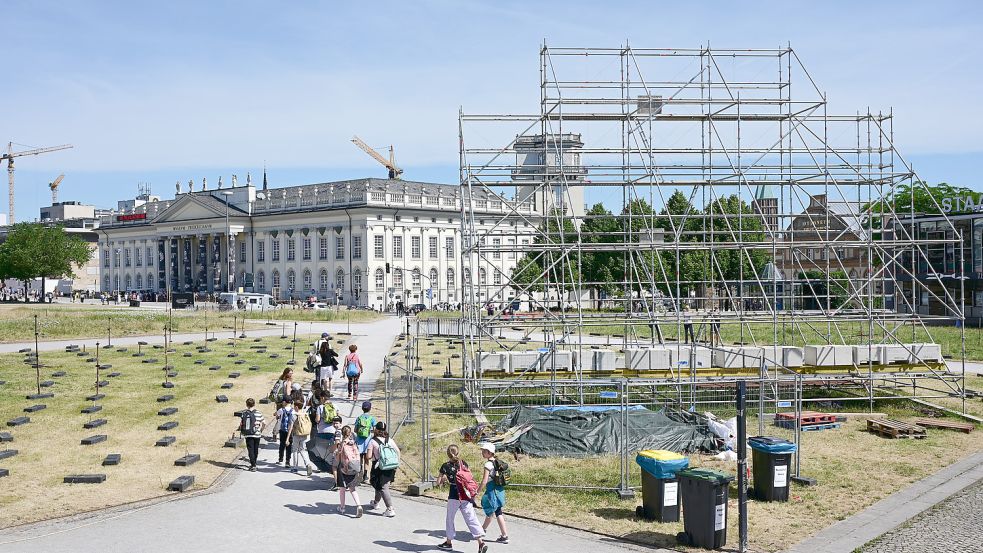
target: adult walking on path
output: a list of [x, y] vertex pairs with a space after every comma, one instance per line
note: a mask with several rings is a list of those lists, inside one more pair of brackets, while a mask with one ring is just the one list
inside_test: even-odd
[[345, 375], [348, 380], [347, 388], [348, 390], [348, 400], [357, 401], [359, 393], [359, 380], [364, 371], [364, 368], [360, 357], [357, 352], [358, 346], [352, 343], [349, 347], [349, 353], [346, 357], [344, 362], [345, 370]]

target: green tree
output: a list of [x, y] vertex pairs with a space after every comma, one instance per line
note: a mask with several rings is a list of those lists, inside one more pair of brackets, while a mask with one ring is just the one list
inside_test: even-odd
[[581, 269], [585, 283], [589, 288], [598, 308], [600, 308], [601, 293], [616, 294], [619, 290], [618, 283], [623, 280], [624, 270], [624, 252], [591, 251], [591, 244], [618, 243], [624, 238], [622, 226], [616, 217], [599, 202], [590, 208], [581, 227], [581, 240], [587, 247], [581, 259]]
[[849, 279], [844, 271], [838, 270], [830, 272], [828, 276], [820, 269], [812, 269], [799, 274], [798, 278], [804, 281], [804, 285], [807, 289], [804, 300], [809, 304], [804, 306], [805, 309], [833, 309], [841, 307], [846, 303], [850, 295], [849, 286]]
[[82, 267], [92, 258], [92, 251], [87, 243], [79, 236], [68, 233], [60, 226], [49, 226], [39, 223], [19, 223], [10, 227], [6, 240], [0, 246], [0, 278], [11, 278], [23, 281], [26, 290], [30, 281], [36, 278], [41, 278], [41, 298], [45, 297], [45, 278], [65, 278], [74, 274], [74, 267]]
[[533, 292], [556, 292], [558, 303], [563, 305], [559, 293], [572, 291], [576, 283], [580, 281], [578, 264], [578, 254], [567, 247], [575, 244], [580, 239], [571, 219], [554, 216], [549, 217], [541, 226], [526, 256], [519, 260], [511, 274], [512, 281], [516, 286], [525, 288]]

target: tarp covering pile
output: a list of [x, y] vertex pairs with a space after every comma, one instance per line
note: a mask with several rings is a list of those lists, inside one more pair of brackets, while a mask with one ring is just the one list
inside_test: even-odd
[[717, 453], [722, 447], [722, 441], [711, 432], [703, 415], [679, 410], [667, 410], [653, 411], [640, 406], [630, 408], [627, 413], [628, 423], [627, 437], [623, 429], [622, 411], [618, 408], [567, 407], [555, 408], [540, 408], [519, 406], [497, 424], [498, 432], [505, 432], [514, 427], [528, 425], [529, 429], [514, 439], [503, 444], [506, 450], [539, 457], [584, 457], [605, 454], [614, 454], [622, 451], [623, 440], [627, 439], [628, 450], [632, 452], [649, 449], [658, 449], [684, 453]]

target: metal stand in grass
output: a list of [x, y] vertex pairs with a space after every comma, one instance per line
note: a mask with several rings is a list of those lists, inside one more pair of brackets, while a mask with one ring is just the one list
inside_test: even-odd
[[169, 338], [169, 331], [168, 326], [164, 326], [164, 336], [165, 340], [164, 345], [164, 363], [163, 370], [165, 374], [164, 387], [166, 388], [170, 382], [169, 379], [169, 348], [170, 341]]
[[295, 358], [297, 339], [297, 327], [298, 323], [294, 321], [294, 326], [292, 343], [291, 364], [295, 364]]
[[34, 329], [35, 345], [33, 358], [36, 371], [36, 381], [37, 393], [40, 397], [41, 392], [40, 379], [40, 367], [41, 367], [39, 347], [39, 333], [40, 335], [38, 320], [38, 315], [34, 315]]
[[107, 347], [112, 347], [112, 341], [111, 343], [112, 335], [112, 317], [110, 316], [107, 320], [107, 332], [108, 336]]
[[[743, 553], [747, 552], [748, 542], [747, 505], [747, 460], [745, 403], [746, 383], [743, 379], [737, 382], [736, 406], [737, 412], [737, 452], [738, 456], [737, 467], [738, 499], [739, 534], [738, 552]], [[758, 417], [761, 418], [761, 412]]]

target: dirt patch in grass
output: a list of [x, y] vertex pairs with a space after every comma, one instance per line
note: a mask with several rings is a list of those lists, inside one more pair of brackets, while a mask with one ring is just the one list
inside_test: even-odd
[[[47, 404], [47, 409], [29, 415], [32, 423], [2, 430], [12, 432], [15, 442], [1, 445], [0, 449], [17, 449], [20, 454], [0, 462], [11, 473], [0, 484], [0, 505], [4, 505], [0, 528], [166, 495], [167, 484], [179, 475], [195, 475], [194, 489], [209, 487], [239, 453], [223, 446], [238, 424], [233, 412], [243, 408], [246, 397], [263, 398], [289, 358], [289, 341], [276, 338], [238, 340], [235, 359], [227, 356], [234, 349], [226, 339], [207, 343], [212, 352], [198, 353], [194, 345], [177, 345], [166, 361], [178, 372], [173, 389], [163, 389], [164, 350], [145, 347], [146, 357], [132, 357], [136, 349], [100, 351], [100, 363], [113, 365], [100, 374], [110, 385], [100, 390], [107, 397], [97, 402], [104, 410], [91, 415], [80, 414], [81, 409], [92, 404], [84, 398], [94, 393], [95, 365], [72, 353], [42, 353], [42, 378], [57, 381], [51, 389], [56, 397], [34, 401], [25, 399], [25, 395], [36, 392], [34, 369], [23, 363], [23, 355], [0, 355], [0, 399], [0, 422], [24, 415], [23, 408], [36, 403]], [[65, 475], [100, 473], [108, 475], [105, 483], [92, 485], [61, 483]], [[202, 460], [189, 467], [175, 467], [174, 460], [188, 453], [200, 454]], [[109, 439], [97, 445], [81, 446], [81, 439], [97, 434], [106, 434]], [[108, 453], [122, 453], [122, 462], [117, 466], [100, 466]], [[166, 434], [176, 436], [176, 442], [168, 447], [155, 447], [155, 441]], [[98, 418], [107, 419], [108, 423], [96, 429], [83, 430], [83, 423]], [[175, 406], [180, 410], [172, 416], [157, 416], [158, 409]], [[168, 431], [157, 431], [157, 425], [175, 420], [180, 426]], [[258, 405], [266, 417], [272, 417], [272, 405]], [[162, 403], [156, 399], [165, 394], [175, 395], [173, 400]], [[216, 403], [215, 396], [227, 395], [229, 403]], [[49, 377], [54, 371], [66, 371], [66, 377]], [[254, 346], [268, 345], [267, 353], [259, 353]], [[224, 382], [233, 382], [233, 389], [219, 389]], [[121, 372], [117, 378], [106, 377], [110, 372]], [[280, 359], [270, 359], [271, 353], [281, 353]], [[240, 372], [239, 378], [228, 378], [231, 372]], [[221, 365], [221, 370], [208, 370], [212, 365]], [[157, 363], [141, 362], [156, 357]], [[261, 368], [250, 372], [250, 366]]]

